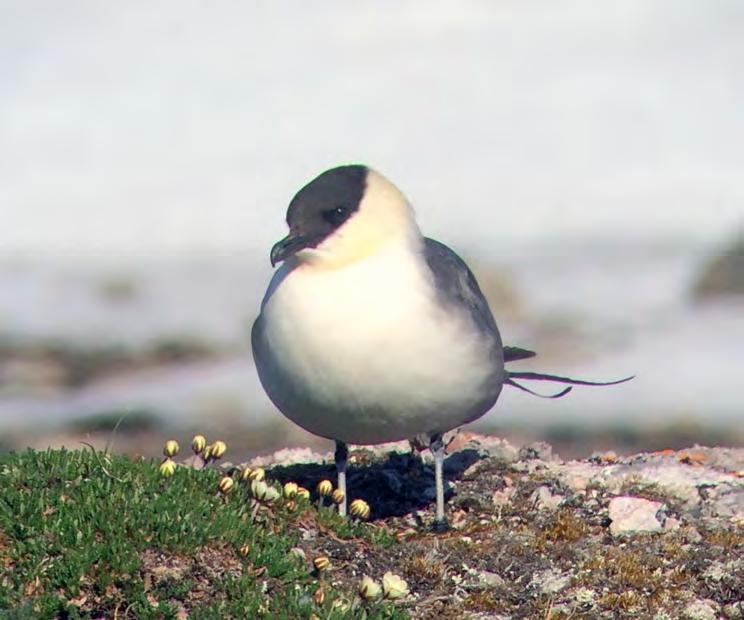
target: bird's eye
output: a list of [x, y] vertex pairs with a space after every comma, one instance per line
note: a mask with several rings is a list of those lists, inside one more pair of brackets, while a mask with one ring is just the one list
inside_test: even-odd
[[334, 226], [337, 226], [344, 222], [349, 217], [350, 213], [349, 209], [346, 206], [340, 205], [334, 208], [325, 211], [321, 214], [324, 220]]

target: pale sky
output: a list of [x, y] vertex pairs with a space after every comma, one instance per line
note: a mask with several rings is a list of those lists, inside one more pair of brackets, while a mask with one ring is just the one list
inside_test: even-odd
[[744, 4], [739, 0], [537, 0], [441, 2], [197, 2], [128, 0], [120, 3], [5, 0], [0, 13], [0, 253], [237, 251], [268, 248], [283, 232], [284, 209], [295, 190], [319, 172], [338, 163], [367, 162], [395, 181], [412, 200], [426, 234], [484, 249], [499, 241], [638, 236], [712, 241], [744, 219]]

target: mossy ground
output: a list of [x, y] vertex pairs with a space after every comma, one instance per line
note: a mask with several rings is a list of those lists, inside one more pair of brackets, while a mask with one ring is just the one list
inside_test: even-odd
[[[574, 494], [538, 467], [527, 469], [493, 459], [458, 459], [462, 466], [447, 473], [458, 490], [448, 501], [448, 512], [455, 529], [438, 535], [428, 529], [433, 509], [423, 490], [430, 486], [431, 469], [414, 467], [402, 456], [378, 457], [356, 450], [349, 478], [350, 497], [364, 497], [372, 506], [373, 520], [366, 524], [339, 518], [330, 505], [318, 510], [317, 496], [289, 511], [284, 501], [255, 509], [241, 483], [226, 497], [215, 491], [221, 472], [211, 469], [196, 471], [181, 466], [172, 478], [162, 478], [154, 461], [135, 461], [88, 451], [31, 452], [0, 457], [0, 608], [12, 618], [231, 618], [451, 618], [480, 617], [541, 618], [651, 618], [660, 611], [677, 618], [690, 599], [710, 599], [723, 606], [737, 601], [744, 579], [738, 558], [744, 553], [744, 531], [730, 524], [686, 523], [675, 532], [615, 539], [609, 535], [606, 507], [610, 498], [597, 488]], [[365, 573], [379, 580], [387, 570], [407, 579], [412, 595], [398, 602], [363, 603], [356, 593], [359, 581]], [[322, 478], [333, 478], [330, 465], [318, 464], [267, 469], [267, 477], [281, 483], [291, 479], [311, 489]], [[537, 507], [533, 493], [543, 485], [566, 498], [558, 509], [546, 510]], [[318, 575], [310, 561], [321, 554], [331, 559], [331, 568]], [[512, 492], [508, 502], [494, 502], [493, 494], [508, 485]]]
[[[291, 514], [279, 507], [259, 507], [257, 512], [240, 489], [224, 497], [216, 491], [220, 472], [179, 467], [172, 478], [162, 478], [155, 462], [137, 462], [88, 450], [32, 452], [0, 456], [0, 617], [37, 619], [52, 618], [301, 618], [315, 615], [321, 618], [363, 617], [372, 618], [405, 617], [405, 613], [386, 603], [366, 606], [349, 593], [324, 585], [325, 601], [319, 606], [313, 598], [321, 583], [306, 561], [289, 551], [299, 543], [300, 530], [295, 523], [306, 513], [314, 514], [308, 502]], [[354, 606], [334, 608], [334, 602], [349, 600]], [[246, 556], [239, 549], [248, 544]]]

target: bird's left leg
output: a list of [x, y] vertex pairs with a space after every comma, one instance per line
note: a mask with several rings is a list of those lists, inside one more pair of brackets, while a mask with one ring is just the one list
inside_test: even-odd
[[443, 468], [444, 454], [445, 446], [441, 434], [433, 434], [431, 438], [429, 446], [434, 458], [435, 468], [436, 506], [436, 515], [433, 528], [437, 531], [443, 531], [447, 529], [448, 525], [444, 513], [444, 491]]
[[335, 457], [335, 461], [337, 472], [337, 487], [343, 494], [343, 499], [339, 506], [339, 516], [346, 516], [347, 512], [346, 481], [346, 471], [348, 459], [348, 448], [346, 444], [340, 441], [336, 441]]

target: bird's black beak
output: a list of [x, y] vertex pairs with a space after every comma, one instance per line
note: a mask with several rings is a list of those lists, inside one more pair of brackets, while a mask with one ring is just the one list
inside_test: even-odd
[[312, 237], [290, 233], [288, 236], [278, 242], [271, 248], [270, 259], [273, 268], [276, 264], [289, 258], [301, 250], [308, 247], [314, 247], [315, 241]]

